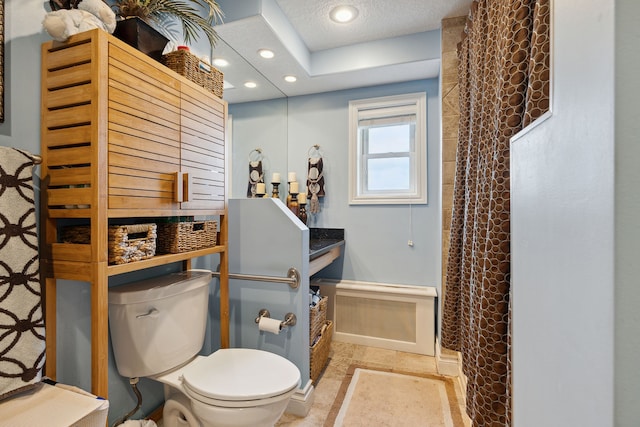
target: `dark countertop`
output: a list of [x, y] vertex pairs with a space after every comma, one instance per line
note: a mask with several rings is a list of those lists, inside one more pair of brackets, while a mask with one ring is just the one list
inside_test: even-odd
[[345, 244], [344, 237], [344, 229], [318, 228], [310, 228], [309, 249], [309, 258], [313, 259], [325, 253], [338, 246], [341, 246]]

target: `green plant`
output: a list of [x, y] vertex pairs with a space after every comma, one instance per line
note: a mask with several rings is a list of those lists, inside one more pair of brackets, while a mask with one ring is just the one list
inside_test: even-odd
[[[162, 31], [165, 23], [169, 22], [175, 17], [182, 25], [184, 40], [187, 44], [198, 39], [200, 30], [206, 35], [212, 47], [217, 43], [218, 36], [214, 28], [215, 23], [222, 22], [223, 14], [219, 6], [215, 0], [115, 0], [112, 6], [117, 16], [124, 18], [136, 16]], [[203, 17], [196, 5], [205, 11], [207, 16]]]

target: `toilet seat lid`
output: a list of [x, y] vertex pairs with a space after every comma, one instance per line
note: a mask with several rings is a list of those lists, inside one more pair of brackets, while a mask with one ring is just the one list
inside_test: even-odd
[[300, 384], [300, 372], [294, 364], [285, 358], [270, 352], [252, 349], [220, 349], [212, 354], [185, 367], [182, 376], [183, 386], [196, 394], [213, 399], [231, 401], [260, 400], [286, 393]]

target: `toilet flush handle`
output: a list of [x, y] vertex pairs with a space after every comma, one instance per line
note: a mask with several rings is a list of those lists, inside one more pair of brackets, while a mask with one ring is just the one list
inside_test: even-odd
[[138, 315], [136, 317], [137, 319], [149, 317], [153, 317], [154, 318], [158, 316], [159, 315], [159, 311], [157, 309], [153, 308], [151, 308], [147, 313]]

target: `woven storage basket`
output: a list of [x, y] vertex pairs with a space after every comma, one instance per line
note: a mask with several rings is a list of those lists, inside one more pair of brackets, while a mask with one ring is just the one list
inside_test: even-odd
[[[109, 264], [124, 264], [154, 257], [156, 250], [157, 226], [151, 222], [147, 224], [121, 225], [108, 226], [108, 260]], [[61, 238], [63, 242], [85, 244], [90, 244], [91, 240], [91, 231], [90, 226], [86, 225], [64, 227], [61, 232]]]
[[90, 244], [90, 226], [71, 226], [63, 227], [60, 234], [60, 238], [63, 243], [86, 244]]
[[191, 251], [215, 246], [217, 237], [217, 222], [213, 220], [205, 221], [193, 221], [169, 223], [163, 223], [159, 224], [158, 253], [179, 253]]
[[156, 224], [142, 224], [115, 226], [110, 226], [108, 234], [109, 258], [109, 263], [123, 264], [150, 258], [155, 255], [156, 248], [157, 228]]
[[325, 321], [326, 327], [322, 333], [319, 340], [314, 345], [310, 347], [310, 377], [314, 384], [317, 384], [317, 381], [326, 364], [328, 359], [333, 332], [333, 322], [330, 320]]
[[328, 297], [324, 296], [315, 306], [309, 308], [309, 323], [310, 327], [309, 338], [309, 345], [311, 346], [316, 338], [320, 333], [322, 328], [325, 323], [327, 310]]
[[163, 55], [162, 60], [163, 64], [174, 71], [206, 89], [221, 99], [223, 95], [223, 73], [212, 66], [202, 61], [197, 57], [186, 50], [177, 50]]

